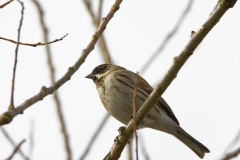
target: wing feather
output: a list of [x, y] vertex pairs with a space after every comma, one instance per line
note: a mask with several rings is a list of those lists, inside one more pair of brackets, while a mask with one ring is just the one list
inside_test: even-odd
[[[153, 90], [153, 89], [150, 85], [145, 79], [140, 76], [139, 75], [138, 80], [141, 82], [139, 83], [138, 84], [138, 92], [141, 92], [142, 94], [147, 93], [147, 98], [150, 95]], [[160, 107], [166, 111], [167, 115], [173, 119], [178, 125], [180, 125], [177, 119], [172, 110], [165, 100], [164, 100], [161, 96], [157, 102], [159, 107]], [[128, 79], [131, 80], [135, 79], [136, 78], [136, 74], [135, 73], [128, 70], [121, 70], [121, 72], [117, 73], [120, 75], [118, 76], [123, 76]], [[133, 89], [133, 84], [132, 87]]]

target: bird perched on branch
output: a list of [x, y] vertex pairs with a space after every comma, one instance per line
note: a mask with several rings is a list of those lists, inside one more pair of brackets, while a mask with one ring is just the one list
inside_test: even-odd
[[[103, 64], [96, 67], [86, 78], [92, 79], [95, 84], [99, 94], [102, 103], [108, 113], [119, 121], [126, 125], [129, 123], [133, 114], [133, 97], [136, 74], [122, 67], [116, 65], [108, 64]], [[146, 127], [158, 130], [172, 135], [178, 139], [186, 145], [201, 158], [203, 158], [205, 154], [210, 152], [208, 148], [195, 139], [185, 131], [181, 128], [179, 123], [171, 108], [170, 107], [163, 98], [159, 98], [159, 99], [148, 113], [143, 120], [143, 124], [138, 127], [142, 128]], [[139, 75], [138, 79], [136, 95], [136, 105], [137, 111], [154, 89], [149, 84], [149, 83], [140, 76]]]

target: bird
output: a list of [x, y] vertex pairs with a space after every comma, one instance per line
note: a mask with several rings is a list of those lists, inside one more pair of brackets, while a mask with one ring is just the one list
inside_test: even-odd
[[[136, 77], [136, 73], [135, 73], [120, 66], [111, 64], [101, 64], [93, 69], [91, 73], [84, 78], [92, 79], [96, 86], [100, 98], [103, 105], [110, 115], [122, 123], [127, 125], [132, 118], [133, 112], [133, 96]], [[164, 132], [174, 136], [175, 137], [187, 146], [197, 155], [201, 158], [204, 158], [205, 153], [210, 153], [210, 150], [201, 143], [194, 138], [180, 127], [180, 124], [169, 105], [167, 103], [161, 96], [145, 117], [139, 128], [150, 128]], [[153, 90], [151, 86], [145, 79], [138, 75], [138, 81], [136, 87], [136, 109], [138, 110]]]

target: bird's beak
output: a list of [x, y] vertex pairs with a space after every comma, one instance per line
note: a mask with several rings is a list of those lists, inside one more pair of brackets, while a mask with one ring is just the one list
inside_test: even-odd
[[91, 74], [90, 74], [85, 77], [86, 78], [93, 79], [93, 75]]

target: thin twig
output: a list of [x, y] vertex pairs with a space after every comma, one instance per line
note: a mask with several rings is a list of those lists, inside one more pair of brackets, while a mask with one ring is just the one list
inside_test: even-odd
[[[220, 5], [218, 5], [218, 6], [207, 20], [193, 36], [189, 42], [186, 45], [180, 54], [180, 55], [174, 58], [173, 63], [165, 75], [163, 79], [158, 85], [152, 92], [151, 94], [142, 105], [138, 111], [137, 114], [136, 119], [136, 123], [140, 124], [140, 123], [156, 102], [161, 96], [171, 83], [177, 75], [177, 74], [180, 70], [184, 64], [193, 53], [194, 51], [197, 47], [210, 31], [217, 23], [229, 8], [231, 8], [235, 5], [236, 1], [237, 0], [222, 0]], [[132, 135], [133, 133], [133, 129], [132, 129], [134, 124], [131, 120], [126, 127], [127, 128], [120, 128], [121, 130], [120, 134], [119, 134], [117, 142], [115, 142], [111, 148], [109, 153], [105, 156], [104, 160], [110, 160], [114, 159], [114, 160], [119, 158], [125, 146]]]
[[41, 89], [39, 93], [38, 93], [34, 96], [28, 99], [17, 107], [9, 111], [3, 112], [0, 116], [0, 126], [5, 124], [9, 124], [15, 117], [34, 104], [49, 95], [56, 91], [59, 88], [66, 82], [70, 80], [71, 76], [75, 73], [84, 62], [86, 58], [93, 49], [99, 38], [102, 34], [106, 28], [106, 26], [110, 21], [115, 13], [120, 7], [120, 5], [122, 2], [122, 0], [117, 0], [111, 8], [111, 9], [106, 17], [102, 19], [102, 21], [98, 29], [92, 37], [91, 41], [89, 43], [86, 48], [82, 50], [81, 56], [79, 58], [72, 67], [69, 67], [68, 70], [62, 78], [61, 78], [48, 88], [44, 86]]
[[26, 140], [25, 139], [21, 141], [15, 148], [12, 153], [9, 157], [10, 158], [5, 159], [8, 160], [12, 160], [12, 159], [17, 152], [20, 148], [20, 147]]
[[105, 125], [107, 121], [110, 116], [109, 117], [108, 113], [106, 113], [102, 120], [100, 124], [91, 138], [91, 139], [80, 158], [80, 160], [84, 160], [89, 152], [92, 146], [99, 134], [101, 132]]
[[14, 107], [14, 96], [15, 80], [16, 70], [17, 66], [18, 52], [20, 37], [21, 30], [23, 18], [24, 10], [24, 6], [23, 2], [22, 2], [19, 0], [18, 1], [21, 5], [22, 8], [21, 13], [21, 17], [19, 26], [18, 30], [18, 34], [17, 41], [18, 42], [16, 46], [15, 53], [14, 61], [13, 74], [12, 79], [11, 94], [10, 103], [9, 110], [13, 109]]
[[13, 3], [13, 0], [9, 0], [9, 1], [1, 5], [0, 4], [0, 9], [5, 7], [7, 5], [11, 3], [12, 1]]
[[238, 156], [240, 153], [240, 148], [237, 149], [225, 155], [222, 159], [223, 160], [229, 160], [233, 158]]
[[137, 95], [138, 79], [138, 73], [136, 73], [134, 88], [133, 97], [133, 130], [135, 137], [136, 150], [135, 148], [136, 152], [136, 160], [140, 159], [138, 157], [138, 141], [137, 130], [136, 132], [137, 128], [136, 115], [137, 110], [136, 105]]
[[[8, 133], [4, 128], [5, 127], [0, 127], [0, 129], [5, 137], [13, 147], [16, 147], [16, 144]], [[28, 160], [28, 159], [21, 150], [19, 147], [18, 151], [20, 155], [24, 160]]]
[[[100, 47], [102, 55], [104, 59], [105, 63], [110, 63], [108, 64], [112, 63], [111, 60], [111, 59], [108, 48], [107, 47], [104, 36], [103, 34], [99, 39], [99, 43], [98, 43]], [[88, 0], [83, 0], [84, 3], [92, 19], [94, 25], [96, 29], [98, 28], [99, 24], [98, 18], [95, 18], [98, 16], [95, 16], [93, 11], [92, 10], [91, 6], [91, 2], [87, 1]], [[99, 5], [102, 5], [100, 2]]]
[[55, 42], [63, 40], [63, 38], [64, 38], [69, 34], [67, 34], [62, 37], [58, 39], [52, 40], [54, 41], [46, 42], [47, 43], [40, 42], [32, 44], [20, 42], [17, 42], [13, 40], [2, 37], [0, 37], [0, 39], [4, 40], [17, 44], [23, 45], [30, 46], [34, 47], [41, 46], [53, 43], [55, 43]]
[[[57, 93], [59, 92], [55, 92], [53, 98], [54, 96], [54, 101], [56, 106], [58, 118], [60, 123], [62, 134], [64, 141], [65, 150], [67, 155], [67, 160], [71, 160], [72, 159], [72, 155], [70, 147], [69, 137], [66, 126], [62, 109], [61, 103]], [[37, 8], [39, 14], [40, 22], [42, 28], [44, 40], [45, 44], [46, 43], [49, 41], [48, 38], [48, 34], [49, 32], [47, 27], [44, 21], [44, 12], [41, 5], [40, 4], [37, 0], [33, 0], [33, 1]], [[52, 85], [55, 81], [55, 72], [53, 64], [52, 55], [50, 51], [50, 47], [49, 45], [45, 45], [46, 49], [47, 59], [50, 72], [50, 78]]]
[[238, 143], [240, 138], [240, 130], [237, 135], [227, 147], [225, 150], [225, 151], [225, 155], [222, 157], [225, 157], [220, 159], [227, 160], [238, 156], [239, 153], [240, 155], [240, 147], [237, 149], [231, 152], [227, 153], [226, 152], [228, 152], [228, 150]]
[[141, 75], [142, 74], [148, 69], [149, 65], [153, 63], [154, 60], [156, 60], [157, 56], [163, 51], [169, 42], [177, 32], [181, 26], [181, 25], [188, 14], [191, 8], [194, 1], [195, 0], [189, 0], [189, 1], [186, 8], [185, 9], [181, 15], [177, 22], [172, 30], [173, 31], [170, 31], [164, 39], [162, 43], [159, 47], [150, 58], [143, 66], [141, 70], [140, 71]]

